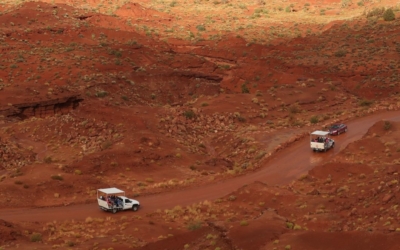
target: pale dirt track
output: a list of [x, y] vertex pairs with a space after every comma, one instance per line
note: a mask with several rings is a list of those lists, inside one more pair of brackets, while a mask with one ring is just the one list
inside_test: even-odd
[[[346, 147], [349, 143], [359, 139], [363, 136], [371, 125], [382, 119], [396, 121], [400, 121], [400, 111], [393, 111], [391, 112], [385, 112], [361, 118], [348, 122], [349, 131], [346, 133], [334, 138], [337, 144], [335, 148], [325, 153], [313, 153], [309, 147], [308, 137], [297, 142], [273, 156], [262, 168], [254, 172], [227, 180], [203, 186], [177, 191], [154, 195], [144, 196], [139, 199], [143, 207], [135, 214], [142, 214], [160, 209], [172, 208], [178, 205], [183, 206], [206, 200], [213, 200], [226, 195], [247, 184], [257, 181], [265, 182], [271, 185], [280, 185], [287, 184], [294, 180], [302, 174], [306, 173], [316, 165], [331, 158]], [[100, 217], [111, 216], [111, 213], [106, 213], [98, 209], [97, 204], [91, 203], [92, 204], [73, 205], [61, 207], [36, 208], [4, 209], [0, 209], [0, 219], [12, 222], [35, 221], [39, 221], [43, 222], [47, 221], [73, 219], [84, 219], [88, 217]], [[119, 216], [126, 215], [129, 211], [119, 213], [113, 216]]]

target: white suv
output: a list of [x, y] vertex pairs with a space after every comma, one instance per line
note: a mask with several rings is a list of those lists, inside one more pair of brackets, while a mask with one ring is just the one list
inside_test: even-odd
[[119, 189], [115, 188], [106, 188], [104, 189], [98, 189], [97, 192], [97, 198], [100, 209], [114, 213], [124, 210], [131, 210], [136, 211], [140, 208], [140, 203], [136, 200], [128, 198], [125, 196], [125, 192]]

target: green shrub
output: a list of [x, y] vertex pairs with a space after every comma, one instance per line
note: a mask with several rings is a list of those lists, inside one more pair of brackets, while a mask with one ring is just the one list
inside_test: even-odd
[[292, 114], [300, 113], [301, 112], [300, 108], [298, 104], [294, 104], [289, 107], [289, 112]]
[[347, 52], [345, 50], [341, 49], [337, 51], [336, 51], [334, 55], [337, 57], [342, 57], [346, 56]]
[[313, 124], [315, 124], [319, 122], [319, 120], [317, 116], [313, 116], [310, 118], [310, 122]]
[[184, 116], [188, 119], [192, 119], [196, 117], [196, 115], [193, 110], [188, 110], [184, 111], [183, 115], [184, 113]]
[[386, 12], [383, 13], [383, 17], [385, 21], [391, 21], [395, 20], [395, 15], [392, 9], [390, 8], [384, 11]]
[[205, 31], [206, 29], [204, 25], [197, 25], [196, 28], [198, 31]]
[[240, 225], [243, 226], [248, 226], [249, 225], [248, 221], [243, 220], [243, 221], [240, 222]]
[[201, 228], [202, 226], [202, 222], [198, 221], [193, 221], [195, 222], [191, 222], [187, 225], [187, 229], [190, 229], [188, 230], [193, 231]]
[[238, 116], [237, 118], [239, 122], [245, 122], [246, 120], [246, 118], [241, 116]]
[[42, 235], [39, 233], [33, 233], [30, 238], [31, 242], [37, 242], [42, 241]]
[[49, 156], [47, 158], [46, 156], [43, 160], [45, 164], [46, 162], [48, 164], [52, 162], [53, 161], [51, 157]]
[[293, 229], [294, 225], [294, 223], [290, 222], [286, 222], [286, 227], [290, 229]]
[[250, 93], [249, 89], [248, 88], [246, 83], [244, 83], [244, 85], [243, 83], [241, 87], [242, 93]]
[[63, 180], [63, 177], [59, 175], [54, 175], [50, 177], [54, 180]]
[[384, 124], [384, 130], [390, 130], [392, 126], [392, 125], [389, 121], [385, 121]]
[[360, 101], [359, 104], [361, 106], [369, 106], [374, 102], [370, 100], [366, 100], [364, 99]]
[[108, 92], [106, 91], [99, 91], [94, 95], [97, 97], [102, 98], [108, 95]]

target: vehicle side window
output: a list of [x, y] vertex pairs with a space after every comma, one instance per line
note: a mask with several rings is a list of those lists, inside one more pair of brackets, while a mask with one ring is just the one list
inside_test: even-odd
[[125, 203], [130, 203], [132, 202], [128, 199], [125, 199]]

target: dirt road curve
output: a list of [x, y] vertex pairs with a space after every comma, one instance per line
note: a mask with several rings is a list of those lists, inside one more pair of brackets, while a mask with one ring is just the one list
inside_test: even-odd
[[[187, 205], [205, 200], [212, 200], [226, 195], [244, 185], [257, 181], [267, 182], [270, 185], [276, 185], [287, 184], [312, 168], [317, 164], [329, 159], [343, 149], [351, 142], [361, 138], [372, 124], [383, 119], [395, 121], [400, 121], [400, 111], [393, 111], [376, 114], [358, 119], [347, 123], [349, 127], [348, 133], [335, 137], [337, 146], [332, 150], [325, 153], [315, 153], [310, 150], [307, 138], [297, 142], [288, 148], [277, 153], [266, 165], [256, 172], [224, 181], [204, 186], [197, 187], [169, 193], [140, 197], [140, 201], [143, 206], [137, 213], [141, 214], [159, 209], [172, 208], [177, 205]], [[96, 204], [92, 204], [74, 205], [62, 207], [42, 208], [6, 209], [0, 210], [0, 218], [11, 222], [34, 221], [46, 221], [72, 219], [84, 219], [89, 216], [94, 217], [101, 217], [110, 216], [110, 214], [99, 210]], [[116, 214], [115, 216], [121, 216], [129, 212]]]

